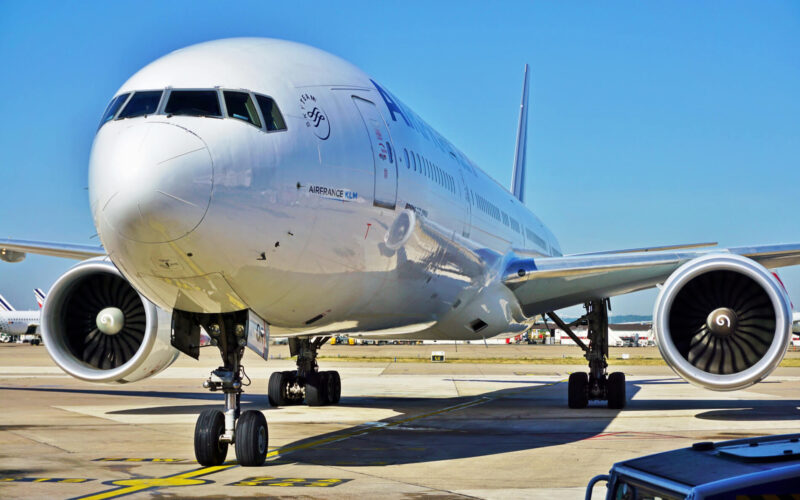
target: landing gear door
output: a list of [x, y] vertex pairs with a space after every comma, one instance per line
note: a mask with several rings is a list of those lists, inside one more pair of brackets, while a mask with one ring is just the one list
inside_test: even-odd
[[269, 338], [269, 325], [257, 315], [251, 311], [248, 311], [247, 332], [246, 330], [247, 347], [258, 354], [264, 359], [268, 360]]
[[353, 96], [353, 100], [363, 120], [371, 144], [374, 164], [374, 205], [384, 208], [394, 209], [396, 205], [397, 191], [397, 166], [394, 149], [385, 123], [377, 108], [372, 102]]

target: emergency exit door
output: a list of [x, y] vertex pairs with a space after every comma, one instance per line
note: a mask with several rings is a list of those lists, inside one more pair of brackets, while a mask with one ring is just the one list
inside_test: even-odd
[[361, 116], [369, 138], [373, 154], [374, 176], [374, 205], [385, 208], [394, 209], [396, 205], [397, 189], [397, 165], [394, 149], [392, 145], [386, 124], [376, 106], [372, 102], [353, 96], [353, 100]]

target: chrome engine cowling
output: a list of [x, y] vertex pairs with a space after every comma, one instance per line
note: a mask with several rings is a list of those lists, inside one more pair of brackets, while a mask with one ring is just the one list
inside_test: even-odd
[[761, 380], [771, 373], [782, 360], [791, 337], [792, 318], [791, 303], [785, 290], [770, 271], [751, 259], [732, 254], [714, 254], [691, 260], [676, 270], [663, 285], [656, 301], [653, 318], [656, 341], [662, 355], [675, 372], [691, 383], [713, 390], [733, 390], [745, 388]]
[[79, 263], [59, 278], [50, 290], [42, 312], [42, 336], [49, 353], [57, 365], [70, 375], [86, 381], [102, 383], [125, 383], [137, 381], [160, 372], [174, 362], [179, 353], [170, 343], [171, 315], [160, 309], [138, 293], [107, 258], [98, 258]]

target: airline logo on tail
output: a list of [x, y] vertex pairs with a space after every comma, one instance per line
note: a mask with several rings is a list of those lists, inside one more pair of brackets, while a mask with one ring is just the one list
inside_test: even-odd
[[0, 297], [0, 310], [7, 312], [15, 311], [15, 310], [6, 300], [1, 294]]
[[[46, 297], [46, 294], [39, 288], [35, 288], [34, 291], [37, 303], [40, 309], [42, 308]], [[3, 298], [1, 297], [0, 297], [1, 300]]]

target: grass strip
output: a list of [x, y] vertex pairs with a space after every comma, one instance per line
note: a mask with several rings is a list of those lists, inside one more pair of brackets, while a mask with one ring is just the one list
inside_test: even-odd
[[[525, 357], [517, 358], [499, 358], [495, 357], [479, 358], [457, 358], [451, 356], [447, 358], [446, 363], [485, 364], [521, 364], [544, 365], [583, 365], [587, 363], [584, 357], [532, 358]], [[400, 357], [378, 357], [366, 356], [317, 356], [321, 360], [355, 362], [373, 362], [388, 363], [392, 362], [403, 363], [432, 363], [428, 358]], [[668, 366], [662, 358], [634, 358], [624, 359], [612, 356], [608, 361], [615, 366]], [[800, 358], [785, 358], [779, 366], [784, 367], [800, 367]]]

